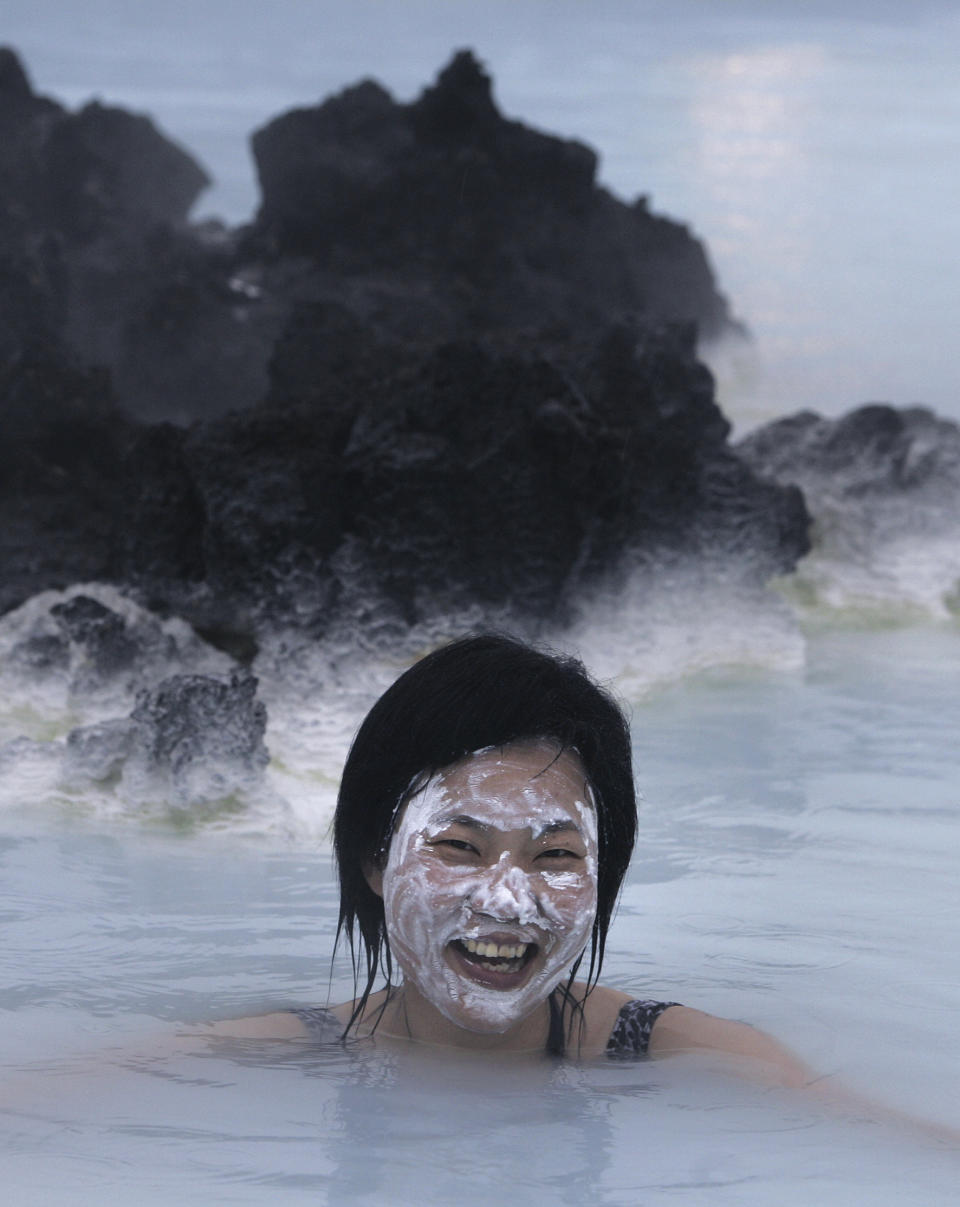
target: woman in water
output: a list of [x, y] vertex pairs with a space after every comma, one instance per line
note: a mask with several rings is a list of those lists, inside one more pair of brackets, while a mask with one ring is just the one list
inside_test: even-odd
[[749, 1061], [766, 1077], [786, 1086], [807, 1084], [812, 1075], [792, 1054], [762, 1032], [676, 1003], [636, 999], [599, 983], [607, 932], [637, 834], [629, 726], [613, 698], [593, 682], [579, 662], [539, 651], [507, 637], [488, 635], [464, 639], [434, 652], [405, 672], [374, 705], [357, 734], [343, 772], [333, 834], [342, 892], [337, 940], [346, 939], [353, 961], [357, 996], [339, 1007], [302, 1009], [221, 1024], [216, 1031], [247, 1037], [293, 1036], [418, 1042], [498, 1052], [538, 1051], [580, 1057], [631, 1057], [707, 1048]]

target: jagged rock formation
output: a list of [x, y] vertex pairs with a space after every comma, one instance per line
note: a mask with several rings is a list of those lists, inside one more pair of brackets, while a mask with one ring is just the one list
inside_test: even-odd
[[[270, 758], [265, 743], [266, 707], [257, 697], [257, 680], [225, 654], [204, 643], [189, 626], [177, 617], [162, 621], [110, 586], [91, 586], [39, 594], [0, 621], [0, 683], [7, 694], [22, 700], [42, 699], [48, 730], [39, 744], [22, 735], [0, 744], [0, 761], [54, 753], [59, 764], [57, 780], [69, 795], [91, 786], [110, 792], [119, 785], [123, 796], [147, 807], [188, 809], [217, 804], [240, 793], [262, 790], [261, 776]], [[63, 739], [51, 738], [49, 731], [70, 726]], [[85, 715], [90, 723], [77, 727], [76, 716]]]
[[202, 611], [205, 592], [235, 630], [266, 610], [317, 626], [339, 606], [356, 608], [358, 592], [393, 604], [407, 621], [473, 600], [537, 616], [559, 617], [578, 589], [614, 567], [625, 551], [715, 558], [751, 582], [785, 570], [806, 550], [806, 514], [799, 492], [758, 480], [726, 446], [728, 425], [713, 401], [711, 378], [677, 329], [656, 332], [613, 328], [600, 342], [564, 359], [534, 351], [492, 352], [475, 343], [446, 345], [427, 356], [396, 357], [390, 375], [355, 374], [352, 397], [342, 379], [337, 407], [329, 415], [292, 399], [179, 434], [170, 429], [148, 429], [136, 450], [136, 495], [124, 509], [129, 535], [123, 577], [140, 582], [147, 595], [181, 612]]
[[3, 690], [22, 691], [24, 679], [54, 691], [66, 713], [102, 706], [112, 712], [123, 705], [127, 710], [139, 690], [153, 687], [173, 673], [223, 674], [234, 667], [232, 658], [204, 643], [189, 625], [174, 617], [163, 621], [122, 594], [118, 589], [103, 585], [75, 585], [65, 592], [48, 591], [32, 597], [26, 604], [3, 616], [0, 626], [0, 678], [7, 673], [12, 679], [3, 681]]
[[81, 369], [66, 359], [61, 346], [38, 343], [0, 370], [0, 611], [7, 611], [38, 591], [104, 576], [111, 561], [115, 510], [128, 425], [113, 401], [108, 375], [101, 369]]
[[313, 265], [312, 297], [340, 300], [379, 333], [429, 342], [493, 332], [566, 330], [578, 336], [597, 332], [613, 320], [645, 318], [694, 322], [705, 337], [731, 329], [727, 303], [718, 293], [703, 248], [682, 225], [649, 212], [643, 199], [626, 206], [596, 184], [597, 155], [583, 144], [546, 135], [502, 116], [494, 103], [490, 79], [468, 51], [458, 53], [415, 103], [399, 104], [377, 83], [368, 80], [315, 107], [283, 114], [252, 136], [263, 201], [248, 245], [275, 257], [303, 256]]
[[209, 179], [195, 159], [160, 133], [149, 119], [93, 101], [74, 114], [34, 92], [14, 52], [0, 47], [0, 365], [60, 342], [80, 367], [104, 366], [110, 370], [121, 407], [130, 414], [189, 422], [191, 418], [254, 403], [262, 392], [268, 347], [249, 331], [238, 306], [245, 297], [231, 288], [232, 242], [227, 233], [189, 228], [187, 213]]
[[231, 653], [249, 658], [262, 627], [289, 623], [319, 634], [340, 617], [362, 625], [366, 607], [387, 606], [402, 624], [473, 603], [519, 617], [560, 620], [579, 591], [630, 560], [695, 559], [752, 584], [791, 567], [806, 548], [807, 517], [799, 491], [761, 480], [731, 448], [708, 371], [696, 360], [694, 327], [715, 331], [730, 323], [700, 245], [680, 225], [617, 201], [595, 184], [593, 152], [502, 118], [493, 103], [489, 79], [469, 53], [460, 53], [418, 101], [403, 106], [367, 82], [315, 108], [281, 116], [254, 137], [264, 201], [253, 227], [237, 232], [189, 228], [186, 211], [204, 182], [202, 170], [143, 119], [93, 104], [74, 116], [34, 93], [13, 54], [0, 54], [0, 252], [10, 270], [0, 294], [5, 364], [0, 371], [0, 608], [9, 609], [44, 588], [95, 579], [124, 584], [159, 613], [181, 615]]
[[807, 411], [768, 424], [739, 443], [737, 451], [744, 461], [770, 481], [799, 486], [813, 517], [814, 554], [803, 567], [798, 586], [831, 604], [865, 606], [917, 604], [926, 612], [956, 612], [960, 604], [960, 426], [921, 407], [900, 409], [871, 403], [833, 421]]
[[257, 680], [247, 672], [236, 671], [227, 679], [198, 675], [175, 675], [138, 694], [135, 708], [128, 718], [111, 720], [72, 730], [67, 738], [64, 774], [72, 783], [82, 779], [101, 782], [123, 778], [126, 795], [136, 800], [157, 799], [190, 808], [219, 801], [254, 784], [270, 759], [264, 743], [266, 708], [256, 697]]
[[15, 54], [3, 49], [0, 58], [0, 317], [6, 321], [0, 356], [12, 356], [41, 337], [62, 337], [81, 363], [109, 367], [120, 406], [133, 416], [184, 423], [255, 404], [264, 392], [271, 349], [299, 303], [329, 302], [341, 307], [371, 334], [408, 343], [526, 330], [581, 337], [622, 318], [689, 320], [710, 336], [734, 327], [701, 245], [681, 224], [649, 213], [643, 201], [626, 206], [594, 183], [596, 156], [585, 146], [543, 134], [501, 116], [492, 99], [490, 80], [468, 52], [459, 55], [413, 105], [397, 104], [380, 86], [367, 81], [315, 108], [283, 114], [252, 139], [264, 198], [251, 231], [189, 227], [186, 214], [208, 180], [202, 168], [144, 118], [93, 102], [74, 114], [34, 92]]
[[751, 466], [772, 480], [802, 484], [809, 492], [813, 503], [827, 495], [837, 499], [923, 494], [928, 497], [949, 488], [960, 489], [960, 429], [954, 422], [940, 418], [925, 407], [896, 408], [881, 403], [861, 406], [837, 419], [828, 419], [807, 410], [767, 424], [738, 443], [737, 451]]

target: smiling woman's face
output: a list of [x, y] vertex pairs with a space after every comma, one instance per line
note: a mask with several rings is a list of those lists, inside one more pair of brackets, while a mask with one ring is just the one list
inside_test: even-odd
[[520, 743], [477, 753], [438, 774], [405, 804], [392, 840], [382, 882], [387, 931], [391, 949], [406, 978], [447, 1019], [467, 1031], [502, 1035], [543, 1003], [587, 945], [597, 910], [597, 819], [585, 773], [577, 756], [544, 741]]

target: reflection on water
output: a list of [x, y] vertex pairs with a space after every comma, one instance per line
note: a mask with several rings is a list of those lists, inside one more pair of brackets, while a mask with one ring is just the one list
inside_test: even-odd
[[720, 1071], [706, 1072], [681, 1060], [632, 1066], [475, 1061], [417, 1051], [322, 1053], [299, 1045], [279, 1059], [263, 1044], [170, 1059], [152, 1068], [146, 1062], [119, 1064], [93, 1082], [62, 1073], [55, 1084], [57, 1106], [11, 1117], [5, 1172], [8, 1189], [47, 1202], [89, 1203], [123, 1190], [139, 1203], [258, 1202], [392, 1204], [584, 1203], [699, 1202], [750, 1204], [809, 1203], [813, 1191], [829, 1201], [895, 1202], [891, 1187], [922, 1175], [927, 1204], [948, 1203], [955, 1171], [951, 1158], [885, 1134], [880, 1148], [876, 1129], [832, 1116], [814, 1103], [736, 1083]]

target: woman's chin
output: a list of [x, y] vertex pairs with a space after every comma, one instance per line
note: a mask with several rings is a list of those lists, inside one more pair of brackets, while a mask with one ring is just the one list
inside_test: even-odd
[[518, 968], [507, 971], [492, 969], [468, 958], [451, 943], [444, 955], [448, 973], [442, 1001], [433, 1000], [435, 1004], [450, 1022], [472, 1034], [493, 1036], [505, 1034], [524, 1021], [539, 1004], [542, 994], [534, 991], [532, 1003], [529, 998], [539, 962], [535, 953]]

